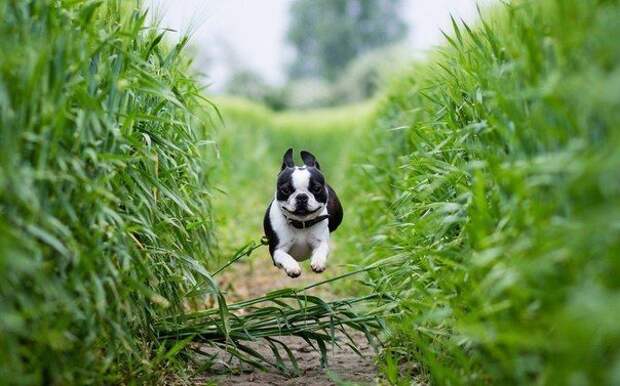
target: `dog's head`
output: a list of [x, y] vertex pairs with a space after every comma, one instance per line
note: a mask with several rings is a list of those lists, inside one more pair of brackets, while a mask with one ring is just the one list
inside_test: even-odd
[[304, 166], [296, 167], [293, 160], [293, 149], [288, 149], [283, 157], [282, 167], [277, 179], [276, 195], [276, 200], [280, 208], [287, 217], [291, 217], [298, 220], [305, 220], [313, 218], [319, 215], [326, 204], [327, 200], [327, 190], [324, 177], [320, 170], [320, 166], [314, 155], [306, 151], [300, 151]]

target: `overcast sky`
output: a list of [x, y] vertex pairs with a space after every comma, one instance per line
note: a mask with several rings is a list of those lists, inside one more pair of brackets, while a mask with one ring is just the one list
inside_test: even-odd
[[[241, 66], [258, 71], [269, 83], [280, 84], [284, 81], [285, 67], [293, 55], [292, 49], [288, 47], [285, 38], [288, 21], [288, 9], [293, 0], [147, 0], [146, 4], [150, 6], [163, 20], [162, 26], [176, 30], [169, 38], [176, 38], [181, 33], [191, 32], [191, 40], [198, 68], [208, 74], [208, 82], [213, 84], [213, 89], [220, 89], [231, 72], [231, 63], [237, 63]], [[441, 29], [450, 30], [450, 14], [468, 21], [476, 20], [476, 3], [484, 4], [499, 0], [404, 0], [404, 18], [409, 25], [409, 35], [407, 43], [417, 55], [422, 53], [441, 41]]]

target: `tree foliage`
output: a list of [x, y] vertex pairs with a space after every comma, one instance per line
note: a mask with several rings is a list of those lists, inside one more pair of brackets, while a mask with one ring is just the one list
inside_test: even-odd
[[296, 50], [296, 57], [289, 69], [289, 74], [292, 78], [318, 76], [334, 80], [352, 59], [367, 51], [401, 39], [406, 35], [407, 27], [401, 17], [401, 0], [299, 0], [291, 6], [291, 21], [287, 36], [288, 40]]

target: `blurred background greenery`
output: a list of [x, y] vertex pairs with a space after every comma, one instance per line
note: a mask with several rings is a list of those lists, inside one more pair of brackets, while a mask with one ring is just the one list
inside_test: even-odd
[[[275, 110], [316, 108], [346, 104], [362, 101], [375, 95], [388, 84], [391, 77], [405, 69], [415, 57], [423, 57], [432, 46], [441, 42], [441, 29], [450, 29], [450, 14], [468, 21], [476, 19], [476, 1], [444, 0], [433, 2], [414, 0], [299, 1], [271, 0], [266, 5], [244, 0], [202, 2], [195, 0], [188, 0], [186, 7], [176, 7], [172, 1], [158, 0], [152, 6], [162, 14], [162, 24], [180, 32], [189, 31], [192, 36], [191, 48], [197, 57], [194, 69], [205, 74], [205, 82], [210, 85], [209, 93], [241, 96], [264, 104]], [[480, 4], [492, 3], [494, 0], [482, 0]]]

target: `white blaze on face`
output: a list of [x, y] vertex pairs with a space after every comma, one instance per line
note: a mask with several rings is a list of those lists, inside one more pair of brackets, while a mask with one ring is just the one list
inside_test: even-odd
[[306, 169], [297, 167], [295, 171], [292, 174], [292, 184], [295, 190], [295, 196], [299, 192], [304, 192], [308, 193], [309, 184], [310, 180], [310, 172]]

